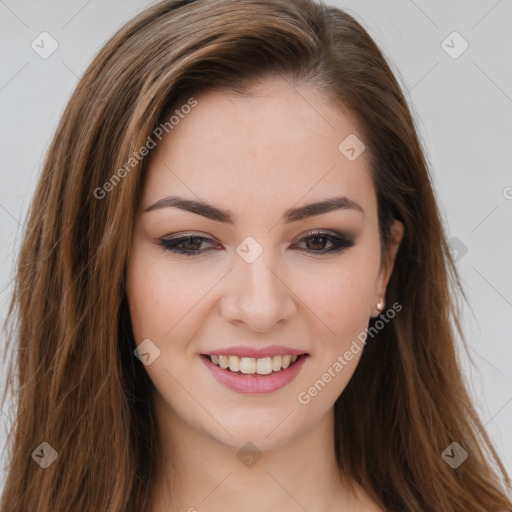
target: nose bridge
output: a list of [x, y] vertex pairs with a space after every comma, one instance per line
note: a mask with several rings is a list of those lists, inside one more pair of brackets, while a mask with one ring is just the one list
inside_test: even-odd
[[[244, 261], [238, 263], [238, 277], [244, 296], [250, 299], [264, 299], [276, 302], [277, 296], [280, 292], [278, 284], [278, 280], [274, 272], [271, 271], [271, 268], [261, 254], [255, 261], [248, 263]], [[260, 301], [262, 305], [264, 304]]]
[[[241, 321], [249, 325], [253, 330], [267, 330], [283, 319], [289, 318], [294, 310], [294, 303], [291, 291], [285, 286], [283, 277], [274, 269], [279, 267], [273, 258], [271, 249], [263, 250], [260, 244], [262, 252], [254, 259], [254, 252], [257, 248], [252, 240], [249, 240], [246, 245], [243, 241], [238, 248], [230, 283], [227, 293], [224, 315], [227, 320], [234, 321]], [[252, 252], [252, 257], [246, 256]]]

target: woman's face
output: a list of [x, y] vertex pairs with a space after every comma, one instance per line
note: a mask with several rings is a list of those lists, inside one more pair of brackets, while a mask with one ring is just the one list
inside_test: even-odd
[[[169, 132], [151, 153], [128, 266], [127, 291], [134, 335], [146, 369], [157, 390], [157, 408], [174, 424], [178, 423], [236, 448], [250, 441], [260, 449], [272, 449], [304, 433], [326, 417], [353, 374], [362, 352], [364, 331], [387, 284], [393, 263], [381, 266], [376, 196], [369, 172], [367, 156], [358, 139], [363, 138], [349, 119], [307, 85], [294, 88], [275, 78], [255, 87], [255, 95], [240, 98], [226, 91], [211, 91], [197, 96], [194, 108], [180, 108]], [[339, 201], [333, 209], [306, 206], [335, 199]]]

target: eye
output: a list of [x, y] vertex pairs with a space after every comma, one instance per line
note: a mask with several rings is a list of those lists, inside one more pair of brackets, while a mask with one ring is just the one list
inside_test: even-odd
[[[291, 246], [296, 248], [299, 244], [306, 243], [306, 250], [314, 254], [336, 253], [355, 245], [353, 238], [348, 235], [332, 232], [315, 231], [307, 233], [300, 238], [297, 244]], [[158, 239], [156, 243], [166, 251], [170, 251], [174, 253], [181, 254], [188, 256], [200, 255], [209, 249], [201, 249], [202, 243], [215, 243], [212, 239], [202, 236], [190, 234], [189, 235]], [[330, 244], [330, 247], [326, 248], [326, 244]]]
[[163, 247], [165, 251], [169, 251], [190, 256], [198, 255], [204, 252], [204, 250], [199, 250], [199, 248], [203, 242], [211, 242], [212, 240], [203, 236], [193, 235], [188, 235], [172, 238], [162, 238], [157, 241], [157, 245]]
[[[322, 254], [341, 252], [343, 249], [351, 247], [355, 245], [355, 241], [350, 236], [338, 233], [334, 234], [330, 232], [314, 231], [315, 232], [310, 232], [300, 238], [299, 243], [305, 242], [306, 245], [310, 252]], [[326, 249], [324, 245], [328, 243], [332, 244], [330, 248]]]

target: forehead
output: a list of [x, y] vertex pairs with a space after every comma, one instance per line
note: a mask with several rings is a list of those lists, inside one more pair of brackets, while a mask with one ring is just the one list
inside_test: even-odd
[[194, 96], [197, 103], [193, 108], [181, 111], [178, 103], [174, 126], [151, 153], [143, 196], [145, 206], [167, 194], [179, 194], [229, 205], [232, 210], [243, 209], [248, 200], [265, 205], [281, 204], [280, 211], [300, 201], [307, 202], [335, 195], [345, 195], [357, 201], [369, 212], [375, 209], [375, 198], [366, 152], [352, 162], [339, 149], [340, 144], [349, 137], [363, 138], [351, 118], [322, 96], [311, 85], [291, 86], [283, 79], [271, 79], [254, 87], [247, 96], [236, 95], [227, 90], [206, 91]]

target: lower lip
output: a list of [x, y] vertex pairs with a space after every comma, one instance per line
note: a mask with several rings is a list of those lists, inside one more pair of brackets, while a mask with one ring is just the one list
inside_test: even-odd
[[253, 395], [254, 394], [262, 394], [274, 392], [282, 388], [292, 381], [301, 369], [306, 359], [307, 355], [302, 355], [291, 365], [288, 368], [275, 373], [264, 376], [253, 374], [239, 374], [223, 369], [212, 363], [207, 356], [201, 355], [202, 360], [215, 379], [226, 387], [238, 393]]

